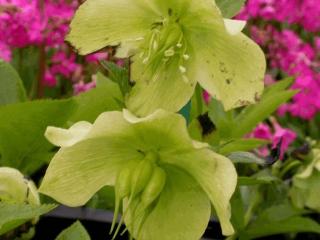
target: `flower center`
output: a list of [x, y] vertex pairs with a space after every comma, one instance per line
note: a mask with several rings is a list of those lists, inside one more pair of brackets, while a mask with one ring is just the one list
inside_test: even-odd
[[[181, 26], [177, 23], [167, 19], [162, 20], [164, 21], [153, 24], [151, 31], [145, 38], [141, 53], [138, 55], [142, 59], [142, 63], [153, 69], [160, 71], [162, 71], [158, 69], [168, 69], [172, 63], [173, 64], [177, 65], [176, 69], [182, 76], [183, 81], [188, 82], [187, 73], [187, 62], [190, 58], [190, 55], [188, 53], [188, 47]], [[153, 80], [158, 78], [154, 77]], [[156, 74], [153, 75], [156, 76], [158, 75]]]

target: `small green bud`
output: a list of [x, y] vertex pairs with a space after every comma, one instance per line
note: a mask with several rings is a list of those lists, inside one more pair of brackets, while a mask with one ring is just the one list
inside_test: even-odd
[[12, 168], [6, 167], [0, 167], [0, 200], [8, 202], [19, 203], [27, 203], [32, 204], [39, 205], [40, 203], [38, 192], [33, 182], [27, 179], [17, 170]]
[[147, 155], [146, 159], [142, 160], [137, 166], [134, 170], [133, 175], [132, 173], [131, 192], [132, 197], [134, 197], [142, 191], [145, 187], [149, 181], [153, 171], [153, 162], [148, 160], [148, 156]]
[[130, 194], [130, 189], [131, 173], [132, 173], [131, 169], [127, 168], [123, 168], [119, 173], [116, 180], [115, 187], [115, 207], [113, 219], [111, 227], [109, 234], [111, 234], [112, 233], [116, 223], [116, 221], [118, 218], [119, 213], [120, 205], [121, 200]]
[[165, 185], [166, 179], [166, 173], [162, 168], [158, 167], [156, 167], [153, 171], [153, 173], [150, 180], [145, 188], [142, 193], [141, 198], [141, 202], [145, 208], [147, 207], [156, 200], [162, 191]]

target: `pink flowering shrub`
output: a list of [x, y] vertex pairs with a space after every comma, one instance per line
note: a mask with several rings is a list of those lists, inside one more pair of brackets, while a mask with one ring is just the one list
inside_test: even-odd
[[320, 76], [319, 69], [320, 65], [319, 50], [319, 38], [312, 38], [314, 32], [320, 32], [320, 6], [316, 0], [308, 0], [304, 1], [294, 0], [249, 0], [244, 8], [237, 18], [249, 20], [250, 35], [264, 48], [268, 58], [270, 72], [275, 72], [279, 75], [295, 76], [296, 78], [292, 88], [300, 90], [291, 103], [286, 104], [279, 109], [278, 113], [281, 116], [288, 112], [293, 116], [308, 120], [313, 118], [320, 109]]
[[[261, 46], [266, 54], [268, 62], [268, 74], [266, 75], [265, 84], [270, 85], [279, 80], [287, 76], [293, 76], [295, 80], [291, 88], [299, 91], [291, 101], [281, 106], [277, 112], [280, 118], [287, 115], [304, 120], [312, 121], [320, 111], [320, 40], [319, 36], [320, 28], [320, 5], [318, 0], [248, 0], [245, 6], [236, 18], [247, 20], [249, 33], [254, 40]], [[262, 123], [253, 131], [252, 136], [259, 138], [270, 140], [274, 147], [282, 138], [281, 151], [282, 157], [284, 152], [297, 136], [292, 130], [282, 127], [274, 120], [271, 126]], [[267, 148], [261, 150], [264, 156], [269, 152]]]
[[[94, 74], [96, 67], [89, 67], [92, 65], [97, 65], [100, 60], [106, 60], [110, 58], [107, 52], [101, 52], [89, 55], [84, 58], [76, 55], [70, 47], [65, 42], [65, 37], [69, 30], [69, 25], [75, 11], [81, 2], [77, 0], [0, 0], [0, 58], [6, 61], [10, 61], [14, 59], [13, 51], [30, 47], [42, 48], [45, 54], [44, 59], [38, 59], [45, 63], [42, 67], [41, 79], [43, 87], [47, 87], [52, 88], [61, 86], [62, 82], [66, 80], [72, 82], [75, 94], [87, 90], [95, 86], [91, 81], [90, 75]], [[86, 74], [89, 76], [87, 79]]]

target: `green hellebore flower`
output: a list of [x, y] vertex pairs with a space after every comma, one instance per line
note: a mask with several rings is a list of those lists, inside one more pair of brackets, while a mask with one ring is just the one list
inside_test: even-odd
[[320, 212], [320, 201], [319, 197], [320, 179], [320, 149], [312, 149], [313, 156], [313, 160], [308, 166], [303, 169], [303, 171], [295, 175], [293, 179], [293, 186], [290, 192], [290, 194], [294, 204], [298, 207], [302, 208], [305, 207], [316, 210], [316, 211]]
[[[61, 148], [51, 161], [39, 191], [50, 196], [62, 203], [71, 206], [80, 206], [84, 204], [100, 189], [107, 184], [115, 187], [117, 201], [123, 200], [125, 220], [128, 229], [135, 239], [144, 240], [198, 240], [204, 232], [210, 217], [211, 207], [211, 202], [219, 219], [225, 235], [231, 235], [234, 231], [230, 221], [230, 206], [229, 201], [236, 187], [237, 175], [234, 166], [230, 160], [210, 150], [207, 144], [193, 141], [189, 136], [184, 118], [180, 115], [162, 110], [158, 110], [145, 118], [138, 118], [125, 109], [122, 113], [117, 111], [102, 113], [92, 125], [87, 133]], [[61, 129], [56, 128], [56, 135], [53, 127], [49, 127], [49, 140], [61, 146], [66, 143], [59, 134]]]
[[0, 201], [8, 202], [13, 203], [26, 203], [36, 205], [40, 204], [39, 196], [36, 188], [34, 184], [31, 180], [26, 179], [18, 170], [12, 168], [6, 167], [0, 167]]
[[175, 112], [188, 102], [192, 95], [197, 82], [213, 96], [223, 103], [225, 110], [253, 103], [259, 98], [263, 90], [263, 79], [266, 66], [264, 54], [257, 44], [241, 33], [246, 22], [242, 21], [223, 19], [220, 11], [213, 0], [95, 0], [87, 0], [78, 10], [71, 24], [71, 30], [67, 38], [70, 43], [76, 47], [81, 54], [87, 54], [98, 50], [106, 46], [118, 46], [117, 57], [130, 57], [133, 62], [131, 66], [131, 80], [135, 82], [135, 86], [127, 97], [126, 102], [128, 109], [139, 116], [145, 116], [160, 108]]

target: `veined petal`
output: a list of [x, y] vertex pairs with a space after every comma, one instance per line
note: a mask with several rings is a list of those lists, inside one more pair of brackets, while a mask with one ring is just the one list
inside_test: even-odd
[[79, 206], [84, 205], [101, 187], [108, 185], [114, 185], [116, 176], [121, 168], [133, 166], [136, 162], [142, 158], [142, 155], [133, 148], [124, 145], [123, 139], [116, 139], [108, 137], [93, 138], [82, 141], [70, 147], [61, 148], [51, 161], [39, 191], [45, 194], [68, 206]]
[[230, 35], [227, 31], [224, 25], [217, 22], [217, 24], [206, 25], [201, 28], [197, 27], [191, 28], [188, 32], [188, 38], [193, 49], [191, 54], [194, 58], [189, 77], [197, 79], [201, 86], [213, 96], [221, 101], [226, 111], [227, 110], [256, 102], [262, 93], [264, 85], [264, 76], [266, 65], [264, 54], [257, 44], [241, 33], [234, 35]]
[[[205, 193], [193, 178], [177, 168], [168, 166], [170, 167], [166, 167], [167, 177], [166, 184], [155, 206], [148, 214], [139, 230], [139, 224], [142, 220], [138, 214], [133, 217], [134, 221], [134, 224], [131, 223], [132, 218], [130, 214], [126, 220], [126, 224], [135, 238], [141, 240], [189, 240], [200, 239], [204, 232], [209, 221], [211, 208], [209, 199]], [[138, 206], [136, 210], [137, 213], [141, 212]]]
[[123, 114], [124, 118], [127, 122], [131, 123], [132, 128], [131, 128], [138, 138], [137, 142], [140, 142], [144, 146], [142, 150], [146, 151], [150, 150], [157, 151], [164, 151], [168, 149], [177, 148], [184, 148], [193, 147], [193, 143], [188, 133], [186, 126], [186, 121], [181, 115], [170, 112], [160, 109], [146, 117], [138, 118], [128, 111], [124, 110]]
[[127, 0], [119, 0], [115, 1], [111, 0], [87, 0], [79, 7], [71, 24], [71, 30], [67, 38], [70, 43], [76, 47], [81, 54], [87, 54], [98, 50], [109, 45], [117, 45], [123, 42], [140, 38], [144, 36], [146, 32], [151, 28], [153, 22], [157, 21], [158, 17], [150, 5], [151, 5], [150, 1], [142, 0], [137, 0], [133, 1]]
[[76, 123], [68, 129], [59, 128], [55, 127], [47, 127], [45, 134], [45, 137], [53, 144], [60, 147], [66, 147], [71, 146], [85, 138], [87, 134], [88, 134], [92, 127], [91, 123], [85, 121], [81, 121]]
[[233, 235], [234, 230], [230, 221], [231, 213], [230, 204], [229, 202], [235, 190], [237, 182], [237, 173], [231, 161], [225, 157], [214, 152], [208, 149], [199, 149], [197, 150], [189, 151], [171, 152], [163, 153], [160, 157], [162, 161], [177, 166], [186, 171], [195, 179], [206, 193], [211, 201], [219, 218], [222, 229], [224, 235]]
[[71, 206], [79, 206], [84, 204], [101, 188], [106, 185], [114, 185], [116, 177], [120, 169], [134, 165], [138, 161], [143, 158], [143, 154], [138, 151], [141, 145], [139, 141], [132, 132], [129, 123], [124, 120], [121, 112], [108, 112], [100, 115], [93, 125], [91, 130], [85, 138], [70, 147], [62, 147], [51, 161], [39, 191], [50, 196], [62, 203]]
[[180, 58], [174, 56], [166, 62], [163, 61], [165, 57], [161, 57], [160, 62], [151, 67], [148, 65], [142, 63], [142, 59], [136, 59], [132, 65], [132, 74], [133, 80], [137, 80], [135, 85], [126, 100], [126, 104], [129, 110], [139, 116], [145, 116], [153, 112], [159, 108], [174, 112], [179, 111], [189, 100], [193, 94], [196, 83], [195, 79], [189, 79], [182, 69], [184, 68], [188, 69], [188, 63], [185, 65], [180, 64]]

